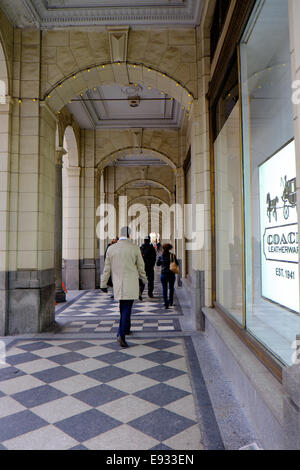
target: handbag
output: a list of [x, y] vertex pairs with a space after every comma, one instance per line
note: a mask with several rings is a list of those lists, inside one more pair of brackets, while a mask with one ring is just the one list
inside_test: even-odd
[[171, 272], [173, 272], [175, 274], [179, 274], [179, 267], [175, 260], [175, 257], [172, 253], [171, 255], [171, 259], [170, 268], [169, 268]]

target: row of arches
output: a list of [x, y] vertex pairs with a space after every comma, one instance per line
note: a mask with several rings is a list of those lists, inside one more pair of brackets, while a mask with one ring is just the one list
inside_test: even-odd
[[[49, 226], [48, 241], [54, 231], [54, 268], [56, 280], [56, 300], [63, 301], [62, 281], [68, 289], [93, 288], [92, 284], [80, 284], [80, 263], [84, 264], [86, 271], [92, 266], [91, 270], [99, 270], [94, 278], [99, 279], [101, 267], [93, 266], [98, 261], [85, 254], [82, 238], [87, 237], [86, 244], [90, 243], [92, 248], [89, 253], [95, 252], [97, 257], [101, 256], [101, 244], [95, 240], [95, 221], [90, 224], [88, 237], [85, 222], [88, 218], [84, 213], [89, 210], [93, 214], [90, 218], [96, 219], [96, 207], [101, 201], [101, 175], [121, 157], [129, 157], [139, 151], [150, 160], [159, 161], [168, 168], [172, 177], [169, 184], [161, 179], [159, 169], [154, 176], [132, 177], [114, 187], [114, 195], [129, 194], [129, 189], [137, 183], [149, 185], [150, 189], [144, 194], [142, 190], [137, 194], [130, 194], [128, 201], [129, 209], [140, 203], [149, 208], [153, 204], [171, 204], [174, 198], [174, 178], [178, 165], [178, 160], [165, 144], [166, 151], [147, 145], [119, 145], [117, 141], [113, 149], [101, 155], [100, 161], [94, 160], [94, 167], [86, 168], [82, 153], [82, 145], [81, 138], [84, 132], [77, 124], [66, 108], [68, 102], [86, 90], [108, 83], [124, 84], [122, 77], [127, 77], [129, 83], [138, 83], [160, 90], [182, 105], [185, 111], [190, 112], [193, 99], [191, 92], [175, 79], [158, 70], [154, 70], [142, 64], [112, 63], [99, 65], [78, 71], [58, 82], [42, 97], [13, 100], [7, 115], [8, 121], [12, 119], [14, 109], [21, 123], [22, 117], [22, 104], [34, 100], [34, 110], [41, 125], [44, 113], [48, 113], [47, 119], [51, 118], [56, 125], [55, 141], [42, 153], [37, 155], [38, 159], [47, 157], [52, 165], [56, 164], [55, 183], [45, 189], [50, 204], [51, 198], [55, 197], [55, 227]], [[10, 91], [7, 58], [0, 43], [0, 104], [7, 104]], [[1, 268], [8, 273], [8, 250], [9, 216], [5, 228], [7, 244], [4, 248], [5, 263]], [[91, 207], [86, 207], [83, 192], [91, 190]], [[7, 171], [5, 189], [5, 200], [9, 201], [7, 195], [10, 176]], [[90, 189], [84, 178], [88, 172], [93, 175]], [[140, 226], [147, 226], [148, 221], [143, 214], [140, 218]], [[161, 233], [159, 214], [156, 218], [156, 232]], [[31, 261], [26, 255], [22, 266], [27, 269], [24, 262], [28, 259], [28, 269], [33, 269]], [[51, 241], [49, 241], [49, 257], [51, 257]], [[9, 214], [9, 202], [7, 202], [6, 213]], [[7, 135], [7, 148], [11, 136]], [[5, 321], [5, 309], [1, 314]], [[39, 248], [36, 245], [37, 258]], [[14, 269], [18, 270], [17, 262]], [[52, 134], [47, 140], [52, 140]], [[7, 151], [8, 163], [10, 157]], [[55, 157], [52, 150], [56, 151]]]
[[152, 87], [166, 94], [179, 103], [188, 114], [191, 110], [194, 98], [191, 91], [174, 78], [167, 75], [164, 71], [156, 70], [144, 64], [128, 63], [114, 62], [116, 63], [104, 63], [91, 66], [81, 70], [75, 70], [70, 74], [57, 82], [47, 90], [42, 99], [47, 103], [54, 113], [60, 113], [64, 106], [74, 98], [74, 96], [79, 96], [85, 92], [99, 86], [114, 83], [123, 86], [129, 83], [143, 85], [146, 87]]

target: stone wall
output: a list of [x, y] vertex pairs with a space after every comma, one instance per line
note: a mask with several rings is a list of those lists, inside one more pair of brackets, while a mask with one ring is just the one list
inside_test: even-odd
[[[196, 44], [195, 30], [191, 28], [180, 30], [129, 30], [127, 62], [134, 64], [143, 64], [163, 72], [178, 81], [195, 95], [197, 94]], [[105, 64], [111, 61], [108, 32], [104, 31], [94, 32], [88, 32], [76, 31], [45, 31], [42, 35], [42, 95], [46, 94], [57, 83], [61, 81], [66, 77], [90, 66]], [[113, 70], [108, 68], [104, 81], [114, 82]]]

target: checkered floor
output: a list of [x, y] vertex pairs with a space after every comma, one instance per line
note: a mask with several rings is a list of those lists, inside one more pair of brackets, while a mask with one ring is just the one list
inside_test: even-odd
[[[69, 322], [65, 325], [61, 325], [61, 333], [78, 333], [82, 334], [87, 333], [105, 333], [105, 332], [117, 334], [119, 324], [119, 320], [112, 319], [110, 320], [98, 320], [76, 321]], [[131, 329], [132, 333], [141, 332], [145, 332], [147, 333], [152, 332], [175, 331], [181, 331], [180, 322], [176, 319], [147, 319], [134, 320], [134, 318], [131, 323]]]
[[[58, 328], [45, 334], [14, 338], [7, 347], [6, 363], [0, 363], [0, 449], [25, 450], [55, 450], [78, 449], [103, 450], [200, 450], [208, 448], [223, 448], [215, 421], [207, 390], [190, 336], [181, 329], [180, 321], [182, 314], [178, 307], [165, 311], [159, 287], [157, 283], [153, 300], [144, 295], [144, 302], [135, 302], [132, 318], [132, 336], [127, 336], [128, 349], [123, 349], [116, 340], [119, 312], [118, 303], [111, 299], [111, 293], [105, 294], [98, 291], [88, 291], [75, 297], [65, 305], [57, 307], [56, 314]], [[208, 444], [207, 436], [212, 436], [213, 442]]]
[[[57, 318], [70, 317], [90, 317], [115, 316], [119, 317], [119, 302], [111, 298], [112, 292], [106, 294], [98, 290], [94, 291], [89, 291], [83, 296], [73, 302], [70, 306], [62, 307], [57, 310]], [[132, 312], [132, 316], [156, 316], [160, 315], [167, 316], [177, 316], [182, 314], [172, 306], [167, 310], [165, 310], [163, 300], [161, 296], [151, 299], [144, 295], [144, 301], [135, 301]]]
[[0, 449], [52, 449], [129, 450], [166, 449], [197, 450], [202, 449], [201, 438], [184, 350], [184, 338], [160, 339], [133, 339], [129, 341], [130, 349], [121, 350], [116, 340], [89, 340], [88, 335], [86, 340], [19, 340], [8, 350], [7, 364], [0, 367]]

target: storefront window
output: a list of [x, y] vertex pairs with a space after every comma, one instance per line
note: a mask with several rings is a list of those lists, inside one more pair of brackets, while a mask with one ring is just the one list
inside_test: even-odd
[[292, 364], [293, 344], [300, 331], [299, 302], [298, 235], [298, 221], [296, 203], [296, 171], [293, 114], [291, 95], [291, 75], [288, 0], [265, 0], [258, 1], [242, 40], [240, 49], [242, 104], [244, 161], [244, 176], [246, 299], [246, 328], [285, 364]]
[[243, 252], [242, 199], [242, 177], [241, 126], [237, 61], [235, 61], [229, 72], [226, 83], [215, 107], [214, 116], [215, 120], [214, 125], [216, 137], [214, 144], [215, 168], [215, 199], [216, 225], [215, 229], [216, 243], [216, 302], [230, 315], [241, 324], [243, 324]]

